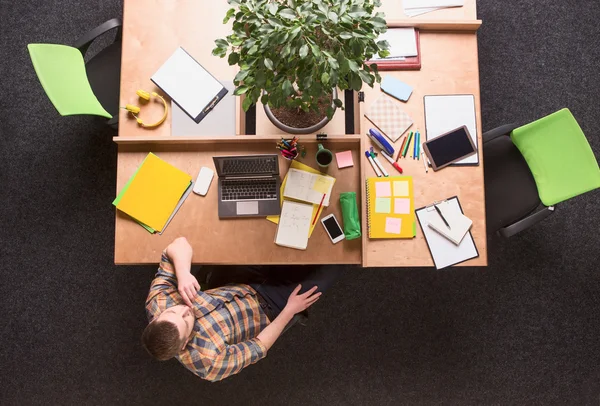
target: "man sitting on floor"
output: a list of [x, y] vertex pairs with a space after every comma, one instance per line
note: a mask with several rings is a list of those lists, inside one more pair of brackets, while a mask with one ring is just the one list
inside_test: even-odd
[[193, 373], [204, 379], [218, 381], [237, 373], [247, 366], [262, 359], [296, 314], [302, 312], [318, 300], [323, 290], [332, 284], [336, 277], [335, 272], [313, 273], [314, 280], [306, 279], [302, 282], [313, 287], [303, 291], [301, 285], [277, 284], [266, 281], [259, 285], [232, 284], [203, 292], [194, 276], [190, 273], [193, 251], [187, 240], [182, 237], [172, 242], [163, 253], [157, 274], [151, 285], [146, 304], [147, 315], [150, 323], [143, 332], [142, 341], [147, 351], [157, 360], [167, 360], [174, 357]]

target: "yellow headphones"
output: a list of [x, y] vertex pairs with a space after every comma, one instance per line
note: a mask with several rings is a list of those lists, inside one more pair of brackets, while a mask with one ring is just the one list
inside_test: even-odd
[[159, 99], [162, 101], [164, 108], [164, 113], [161, 119], [155, 123], [151, 124], [147, 124], [141, 119], [137, 116], [140, 112], [141, 108], [135, 105], [128, 104], [123, 108], [131, 113], [136, 120], [139, 125], [145, 128], [153, 128], [158, 126], [162, 124], [165, 120], [167, 116], [168, 111], [168, 107], [166, 102], [164, 98], [155, 92], [150, 93], [143, 90], [139, 90], [135, 92], [139, 97], [141, 101], [147, 102], [151, 100], [151, 96]]

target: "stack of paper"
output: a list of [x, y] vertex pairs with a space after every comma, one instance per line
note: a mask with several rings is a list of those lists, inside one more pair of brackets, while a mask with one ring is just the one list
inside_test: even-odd
[[147, 230], [152, 233], [157, 232], [162, 232], [188, 195], [192, 188], [192, 179], [188, 174], [178, 169], [157, 157], [156, 155], [149, 153], [140, 166], [126, 184], [113, 203], [119, 210], [129, 215]]
[[385, 58], [381, 58], [377, 55], [373, 56], [373, 60], [402, 60], [408, 57], [416, 57], [418, 54], [416, 37], [414, 28], [391, 28], [378, 37], [377, 41], [386, 40], [390, 46], [389, 50], [390, 52], [389, 56]]
[[[324, 175], [317, 170], [299, 162], [294, 160], [291, 164], [289, 170], [281, 184], [280, 194], [281, 204], [282, 204], [290, 198], [284, 197], [289, 176], [292, 169], [310, 173], [317, 175], [321, 175], [331, 183], [329, 186], [333, 187], [336, 179], [332, 177]], [[319, 216], [322, 211], [326, 206], [325, 201], [319, 210], [319, 204], [322, 197], [320, 193], [319, 202], [312, 205], [312, 213], [311, 218], [313, 219]], [[281, 217], [277, 215], [267, 216], [267, 220], [278, 225]], [[311, 222], [309, 233], [309, 237], [311, 236], [316, 224]], [[332, 188], [328, 187], [329, 192], [325, 199], [329, 205], [329, 196]], [[323, 182], [318, 182], [317, 187], [323, 186]]]
[[434, 11], [445, 8], [458, 7], [464, 6], [464, 0], [404, 0], [404, 12], [406, 16], [412, 17]]

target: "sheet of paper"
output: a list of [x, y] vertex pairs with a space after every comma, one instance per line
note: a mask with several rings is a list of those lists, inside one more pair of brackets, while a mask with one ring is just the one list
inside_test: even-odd
[[[473, 239], [471, 233], [467, 233], [459, 245], [456, 245], [433, 229], [428, 226], [430, 216], [437, 216], [437, 212], [424, 209], [416, 210], [416, 214], [429, 247], [436, 268], [439, 269], [459, 263], [469, 259], [478, 257], [479, 255]], [[454, 208], [460, 210], [459, 200], [455, 198], [447, 201], [452, 204]]]
[[[387, 40], [390, 46], [390, 52], [389, 57], [413, 57], [418, 55], [415, 32], [414, 28], [391, 28], [378, 37], [378, 41]], [[372, 59], [381, 59], [376, 54]]]
[[340, 152], [336, 153], [336, 158], [337, 164], [339, 169], [348, 167], [352, 167], [354, 165], [352, 155], [352, 151], [348, 151]]
[[391, 183], [388, 181], [379, 181], [375, 183], [376, 189], [376, 197], [390, 197], [391, 195]]
[[300, 203], [289, 201], [284, 201], [281, 213], [275, 241], [277, 245], [298, 249], [306, 249], [308, 243], [310, 226], [312, 220], [311, 216], [313, 211], [312, 205], [308, 204]]
[[[461, 126], [466, 125], [476, 147], [479, 149], [475, 110], [475, 100], [473, 95], [433, 95], [424, 97], [426, 133], [426, 139], [429, 140]], [[479, 150], [477, 153], [459, 161], [455, 164], [479, 164]]]
[[405, 15], [410, 16], [408, 17], [413, 17], [427, 13], [442, 9], [441, 7], [434, 7], [432, 8], [426, 8], [406, 9], [404, 11]]
[[315, 174], [297, 169], [290, 168], [288, 172], [286, 186], [284, 190], [284, 197], [311, 203], [316, 204], [321, 204], [323, 193], [327, 194], [323, 202], [323, 206], [328, 207], [331, 193], [334, 182], [334, 178]]
[[438, 8], [457, 7], [464, 6], [464, 0], [403, 0], [404, 9], [434, 8]]
[[375, 212], [378, 213], [389, 214], [391, 211], [391, 198], [376, 198], [375, 203]]
[[396, 218], [387, 217], [386, 220], [385, 231], [386, 233], [395, 234], [400, 234], [401, 232], [401, 227], [402, 219]]
[[409, 196], [409, 185], [407, 181], [394, 181], [393, 184], [393, 195], [398, 197]]
[[394, 201], [394, 213], [397, 214], [409, 214], [410, 212], [410, 199], [406, 198], [395, 198]]

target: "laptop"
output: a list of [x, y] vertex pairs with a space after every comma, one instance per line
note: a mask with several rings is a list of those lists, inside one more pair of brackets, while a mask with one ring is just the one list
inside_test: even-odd
[[281, 182], [279, 177], [278, 154], [267, 154], [265, 155], [221, 156], [213, 158], [218, 178], [218, 210], [219, 218], [252, 217], [262, 217], [280, 214], [280, 188]]

